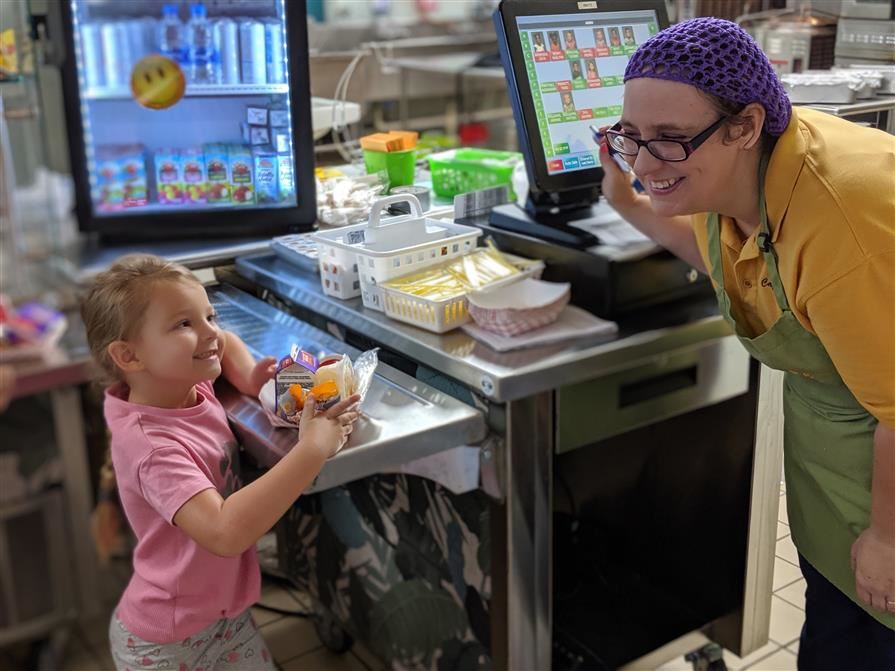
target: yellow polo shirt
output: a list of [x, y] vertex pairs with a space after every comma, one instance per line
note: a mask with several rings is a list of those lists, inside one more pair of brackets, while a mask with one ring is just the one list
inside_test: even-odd
[[[765, 183], [768, 218], [782, 282], [791, 309], [803, 327], [818, 336], [844, 381], [860, 403], [877, 419], [895, 428], [895, 136], [805, 108], [795, 108], [786, 131], [779, 138], [769, 162]], [[757, 231], [745, 239], [731, 218], [720, 217], [721, 253], [725, 286], [732, 303], [732, 314], [744, 334], [754, 337], [766, 331], [780, 316], [763, 258], [756, 243]], [[707, 214], [691, 218], [699, 247], [708, 268]]]

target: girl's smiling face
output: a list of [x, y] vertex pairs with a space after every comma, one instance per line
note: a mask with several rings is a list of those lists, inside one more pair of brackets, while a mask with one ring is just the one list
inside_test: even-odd
[[202, 381], [214, 379], [220, 375], [223, 341], [220, 330], [216, 323], [214, 309], [209, 303], [205, 289], [198, 282], [174, 281], [159, 281], [152, 288], [151, 296], [138, 333], [131, 344], [136, 358], [142, 365], [141, 374], [147, 374], [156, 382], [164, 382], [188, 388]]

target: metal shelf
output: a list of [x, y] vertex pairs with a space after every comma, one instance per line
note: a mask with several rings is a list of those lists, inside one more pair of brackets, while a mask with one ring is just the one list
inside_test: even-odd
[[[284, 94], [288, 92], [290, 86], [284, 82], [279, 84], [192, 84], [187, 86], [184, 97], [250, 96], [259, 95]], [[128, 99], [134, 97], [129, 88], [103, 88], [87, 88], [84, 93], [84, 98], [88, 100], [107, 100]]]
[[[238, 211], [243, 209], [257, 213], [258, 210], [265, 210], [295, 206], [295, 202], [285, 201], [270, 203], [259, 203], [255, 202], [238, 204], [232, 202], [220, 203], [163, 204], [152, 202], [142, 205], [115, 210], [97, 210], [96, 216], [100, 218], [104, 216], [119, 216], [142, 215], [185, 211], [202, 212], [226, 210]], [[94, 202], [94, 208], [98, 203]]]

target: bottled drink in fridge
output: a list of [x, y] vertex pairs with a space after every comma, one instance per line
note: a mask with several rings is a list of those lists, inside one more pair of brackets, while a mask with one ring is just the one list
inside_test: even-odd
[[213, 38], [214, 48], [220, 64], [220, 84], [238, 84], [240, 80], [240, 60], [238, 26], [232, 19], [226, 18], [215, 22], [213, 29]]
[[215, 63], [215, 57], [210, 24], [207, 17], [207, 11], [204, 3], [199, 2], [191, 5], [191, 17], [187, 27], [187, 45], [189, 77], [190, 82], [198, 84], [212, 84], [217, 82]]
[[105, 82], [106, 86], [113, 89], [125, 87], [129, 79], [130, 71], [130, 59], [127, 28], [124, 22], [109, 22], [101, 25], [101, 36]]
[[156, 43], [157, 39], [157, 21], [148, 17], [134, 19], [126, 21], [128, 33], [128, 37], [131, 65], [133, 65], [142, 58], [158, 51]]
[[243, 84], [267, 84], [267, 79], [265, 36], [264, 24], [251, 20], [244, 20], [239, 27], [241, 71], [241, 79]]
[[184, 30], [183, 25], [178, 15], [178, 5], [170, 3], [163, 6], [162, 18], [159, 24], [159, 35], [158, 42], [160, 52], [178, 63], [182, 63], [184, 59]]
[[285, 67], [282, 32], [284, 28], [280, 22], [267, 22], [264, 24], [265, 30], [265, 43], [266, 59], [267, 83], [285, 83]]
[[87, 88], [99, 88], [105, 84], [105, 71], [103, 55], [102, 26], [98, 23], [84, 23], [81, 27], [81, 50], [84, 62], [84, 70]]

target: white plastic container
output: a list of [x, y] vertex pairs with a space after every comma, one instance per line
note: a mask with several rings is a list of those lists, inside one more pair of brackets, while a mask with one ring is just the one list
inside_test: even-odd
[[856, 75], [839, 74], [827, 71], [820, 73], [791, 73], [782, 75], [780, 79], [791, 102], [795, 104], [817, 103], [840, 104], [849, 104], [855, 102], [858, 90], [863, 84], [862, 79]]
[[[351, 298], [361, 295], [365, 306], [383, 312], [383, 295], [380, 283], [468, 253], [476, 247], [476, 240], [483, 232], [477, 228], [423, 217], [420, 203], [413, 195], [405, 194], [381, 198], [373, 203], [368, 223], [345, 227], [336, 230], [316, 233], [312, 238], [317, 242], [322, 286], [325, 293], [340, 298]], [[381, 211], [398, 202], [409, 202], [412, 214], [385, 223], [381, 221]]]
[[[386, 315], [395, 320], [404, 322], [435, 333], [444, 333], [469, 322], [472, 318], [469, 308], [468, 293], [444, 299], [435, 300], [410, 294], [388, 287], [383, 287], [383, 304]], [[512, 284], [527, 278], [539, 279], [545, 267], [544, 261], [527, 259], [504, 253], [507, 260], [520, 269], [521, 273], [494, 282], [487, 287], [488, 292]]]
[[[895, 94], [895, 65], [887, 64], [850, 64], [847, 69], [854, 71], [876, 73], [881, 79], [880, 86], [876, 93], [887, 95]], [[838, 70], [843, 68], [835, 68]]]

